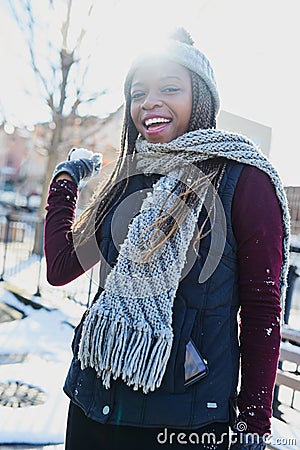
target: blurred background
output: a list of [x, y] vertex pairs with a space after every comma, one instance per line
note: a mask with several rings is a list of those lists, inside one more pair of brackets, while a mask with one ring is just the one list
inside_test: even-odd
[[[38, 445], [63, 443], [67, 402], [60, 389], [70, 360], [70, 344], [74, 327], [92, 298], [97, 286], [97, 267], [77, 280], [61, 288], [51, 287], [46, 281], [42, 241], [45, 204], [52, 172], [57, 163], [65, 159], [70, 147], [77, 146], [104, 153], [104, 165], [101, 180], [110, 174], [118, 153], [123, 112], [123, 82], [132, 58], [150, 46], [157, 45], [176, 27], [183, 26], [191, 33], [196, 45], [208, 56], [214, 68], [221, 99], [221, 110], [218, 120], [218, 128], [240, 132], [251, 138], [271, 160], [281, 175], [289, 201], [292, 223], [292, 238], [288, 301], [285, 316], [285, 325], [294, 331], [292, 343], [298, 345], [300, 316], [299, 255], [300, 242], [299, 107], [300, 98], [299, 29], [300, 5], [299, 0], [173, 0], [142, 2], [135, 0], [0, 0], [0, 50], [1, 72], [0, 95], [0, 392], [0, 444]], [[300, 422], [299, 369], [300, 357], [296, 355], [289, 370], [297, 380], [291, 386], [281, 386], [275, 395], [277, 417], [292, 425]], [[90, 182], [81, 193], [78, 212], [84, 207], [99, 179]]]

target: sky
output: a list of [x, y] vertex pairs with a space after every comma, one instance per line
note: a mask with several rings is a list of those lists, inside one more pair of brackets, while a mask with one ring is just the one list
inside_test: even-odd
[[[134, 55], [144, 50], [146, 46], [159, 42], [161, 38], [177, 26], [184, 26], [191, 34], [197, 47], [208, 56], [214, 69], [220, 94], [222, 109], [272, 128], [271, 160], [280, 173], [285, 185], [300, 185], [300, 178], [298, 166], [300, 150], [297, 133], [298, 128], [300, 93], [299, 30], [300, 4], [299, 0], [176, 0], [153, 0], [147, 3], [136, 0], [95, 1], [92, 16], [88, 17], [87, 12], [89, 0], [74, 0], [74, 13], [72, 17], [74, 36], [70, 36], [70, 45], [81, 28], [85, 27], [87, 31], [81, 50], [83, 61], [89, 61], [89, 69], [83, 86], [94, 92], [106, 89], [108, 93], [93, 104], [89, 103], [81, 112], [103, 116], [114, 110], [123, 102], [122, 87], [126, 72]], [[4, 114], [7, 121], [17, 125], [29, 125], [49, 119], [48, 110], [41, 101], [39, 96], [40, 88], [30, 72], [24, 39], [10, 15], [7, 0], [0, 0], [0, 55], [1, 59], [0, 116]], [[41, 21], [40, 39], [37, 47], [42, 63], [49, 50], [42, 44], [46, 29], [54, 44], [59, 35], [59, 12], [56, 18], [56, 25], [49, 21], [46, 13], [48, 0], [32, 1], [39, 8], [38, 15]]]

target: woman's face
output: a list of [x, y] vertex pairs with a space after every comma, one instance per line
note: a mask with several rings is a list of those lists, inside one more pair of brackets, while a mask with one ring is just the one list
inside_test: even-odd
[[165, 60], [160, 60], [153, 62], [148, 62], [136, 70], [131, 85], [131, 113], [132, 119], [139, 133], [148, 141], [152, 143], [167, 143], [185, 133], [188, 129], [192, 108], [192, 86], [190, 74], [186, 68], [176, 63]]

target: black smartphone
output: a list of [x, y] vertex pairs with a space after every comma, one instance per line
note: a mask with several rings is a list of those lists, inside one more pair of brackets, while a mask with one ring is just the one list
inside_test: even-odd
[[207, 362], [202, 356], [196, 347], [193, 341], [190, 339], [186, 345], [185, 362], [184, 364], [185, 378], [184, 386], [186, 387], [198, 381], [204, 377], [208, 374], [208, 367]]

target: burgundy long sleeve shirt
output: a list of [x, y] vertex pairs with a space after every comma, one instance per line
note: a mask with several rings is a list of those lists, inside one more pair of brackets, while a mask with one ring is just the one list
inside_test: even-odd
[[[272, 399], [280, 346], [280, 316], [281, 312], [279, 282], [282, 259], [282, 216], [274, 188], [266, 174], [255, 167], [245, 166], [237, 183], [232, 206], [232, 221], [234, 233], [238, 246], [239, 294], [241, 307], [240, 312], [241, 376], [241, 381], [238, 398], [239, 420], [247, 423], [247, 432], [263, 434], [270, 432], [270, 418], [272, 414]], [[45, 251], [47, 262], [47, 280], [54, 285], [63, 285], [73, 280], [84, 272], [79, 262], [71, 241], [66, 237], [74, 220], [77, 196], [77, 187], [73, 182], [62, 180], [51, 183], [48, 201], [45, 229]], [[89, 262], [90, 267], [98, 261], [92, 256]]]

